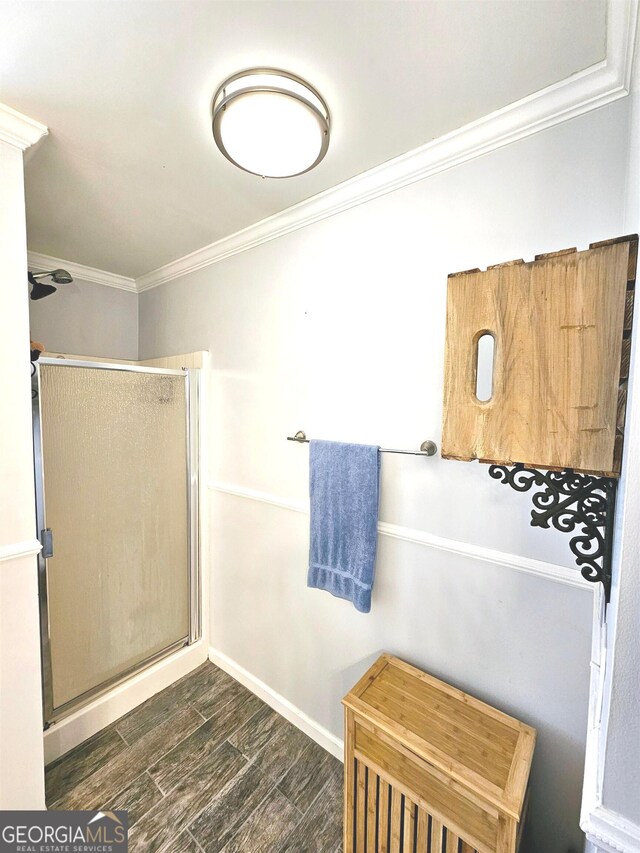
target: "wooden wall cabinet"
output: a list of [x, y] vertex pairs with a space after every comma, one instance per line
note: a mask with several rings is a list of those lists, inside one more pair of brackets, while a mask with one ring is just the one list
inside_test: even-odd
[[523, 818], [528, 780], [536, 735], [535, 730], [388, 654], [382, 655], [345, 698], [345, 780], [344, 853], [510, 853], [517, 851]]
[[[448, 286], [442, 457], [467, 461], [472, 459], [504, 465], [520, 462], [529, 467], [619, 476], [621, 461], [638, 238], [634, 235], [594, 244], [586, 251], [567, 250], [539, 256], [532, 262], [517, 261], [449, 275]], [[485, 333], [494, 337], [493, 388], [489, 399], [479, 399], [476, 386], [478, 341]]]

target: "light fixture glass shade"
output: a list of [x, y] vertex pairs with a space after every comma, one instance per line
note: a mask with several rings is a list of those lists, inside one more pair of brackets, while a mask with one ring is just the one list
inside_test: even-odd
[[302, 174], [317, 165], [325, 155], [329, 142], [329, 114], [325, 103], [318, 93], [301, 79], [280, 71], [268, 69], [255, 69], [235, 75], [223, 83], [216, 94], [213, 104], [213, 134], [218, 147], [228, 159], [243, 170], [264, 177], [282, 178]]

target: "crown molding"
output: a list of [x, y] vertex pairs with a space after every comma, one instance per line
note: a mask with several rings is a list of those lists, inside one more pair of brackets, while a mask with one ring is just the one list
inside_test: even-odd
[[33, 270], [46, 270], [62, 268], [68, 271], [73, 278], [117, 288], [128, 291], [136, 292], [136, 283], [135, 279], [54, 257], [33, 252], [28, 252], [28, 265]]
[[[608, 0], [606, 59], [495, 112], [333, 187], [250, 226], [134, 279], [61, 259], [29, 252], [29, 264], [38, 270], [62, 266], [79, 279], [140, 293], [196, 271], [454, 167], [585, 114], [627, 96], [630, 92], [639, 0]], [[22, 147], [27, 147], [47, 132], [46, 127], [0, 104], [0, 139], [20, 145], [20, 136], [9, 138], [12, 116], [26, 123], [22, 139], [27, 137], [26, 129], [32, 128], [31, 137]]]
[[607, 34], [606, 59], [590, 67], [412, 151], [389, 161], [242, 230], [139, 277], [136, 281], [138, 291], [142, 292], [240, 253], [471, 160], [618, 100], [629, 94], [638, 7], [638, 0], [609, 0], [607, 10]]
[[47, 127], [39, 122], [3, 104], [0, 104], [0, 141], [7, 143], [23, 151], [37, 142], [40, 138], [48, 133]]

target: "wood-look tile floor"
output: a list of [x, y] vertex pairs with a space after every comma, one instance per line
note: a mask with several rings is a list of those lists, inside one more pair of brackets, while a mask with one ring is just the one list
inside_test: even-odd
[[129, 813], [129, 850], [174, 853], [342, 853], [342, 764], [227, 674], [207, 663], [155, 696], [48, 767], [46, 773], [47, 804], [50, 809], [127, 809]]

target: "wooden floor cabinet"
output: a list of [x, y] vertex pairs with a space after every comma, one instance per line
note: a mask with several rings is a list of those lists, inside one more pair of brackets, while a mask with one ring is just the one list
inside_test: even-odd
[[344, 853], [516, 853], [526, 808], [526, 793], [536, 734], [534, 729], [388, 654], [382, 655], [345, 698], [345, 776]]

